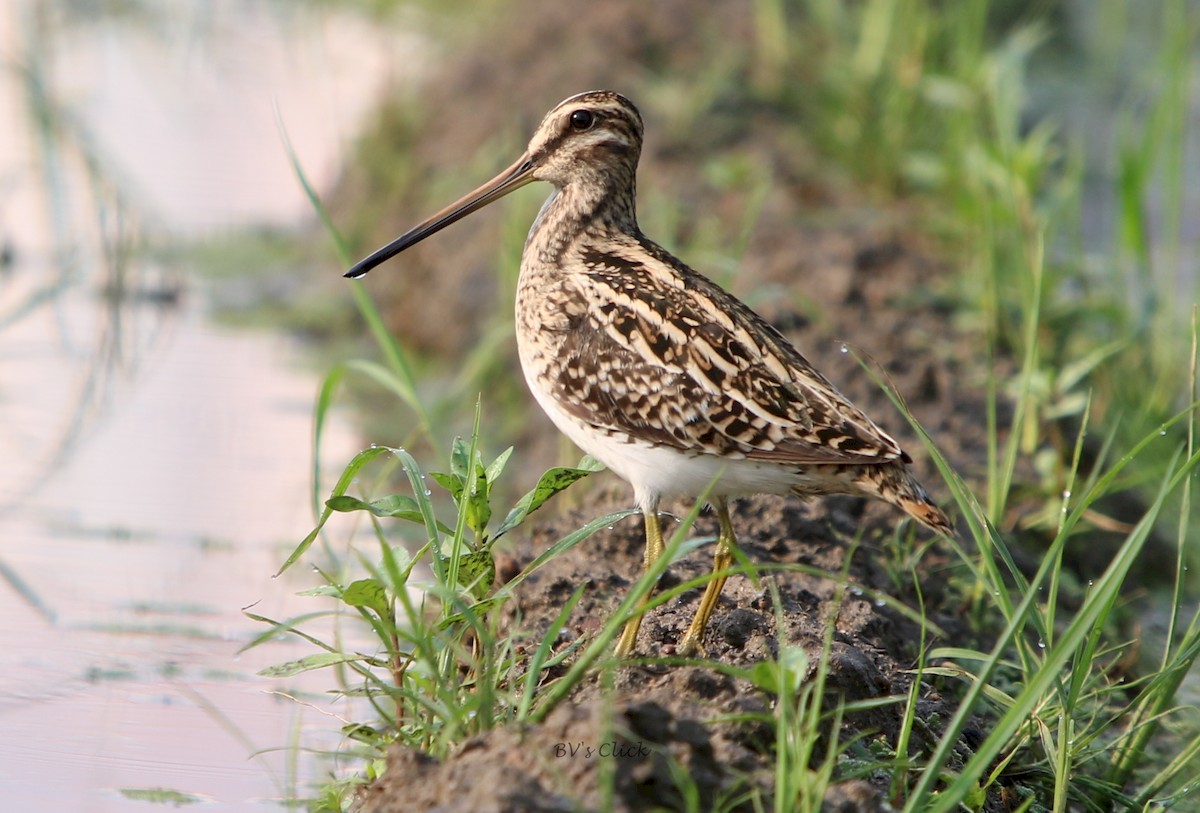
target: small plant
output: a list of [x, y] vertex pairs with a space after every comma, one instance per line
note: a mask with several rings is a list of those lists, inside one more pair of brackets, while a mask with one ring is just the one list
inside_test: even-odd
[[[521, 582], [551, 558], [631, 513], [625, 510], [600, 517], [549, 548], [503, 586], [496, 587], [493, 546], [553, 496], [602, 467], [587, 457], [576, 467], [550, 469], [492, 530], [492, 494], [512, 451], [508, 449], [485, 467], [476, 436], [454, 440], [450, 473], [426, 473], [406, 450], [374, 446], [356, 455], [339, 478], [314, 529], [285, 562], [281, 572], [303, 556], [335, 513], [364, 513], [370, 520], [378, 548], [377, 558], [354, 554], [364, 576], [343, 582], [326, 569], [320, 571], [326, 583], [306, 594], [332, 599], [368, 626], [376, 643], [373, 653], [351, 651], [303, 631], [314, 616], [278, 621], [250, 614], [271, 628], [248, 645], [252, 648], [280, 634], [299, 635], [322, 651], [263, 670], [263, 676], [286, 677], [314, 669], [337, 667], [343, 674], [341, 694], [364, 699], [374, 711], [376, 722], [347, 726], [346, 735], [370, 746], [377, 757], [395, 739], [439, 755], [463, 738], [537, 709], [536, 695], [554, 684], [543, 675], [571, 654], [572, 646], [561, 652], [540, 652], [527, 664], [512, 650], [513, 634], [501, 635], [500, 609]], [[394, 458], [407, 478], [411, 491], [365, 500], [345, 493], [369, 464], [384, 458]], [[394, 542], [382, 522], [393, 518], [420, 526], [425, 540], [413, 554]], [[456, 510], [446, 521], [438, 517], [433, 485], [448, 494]], [[577, 594], [558, 623], [561, 628]]]

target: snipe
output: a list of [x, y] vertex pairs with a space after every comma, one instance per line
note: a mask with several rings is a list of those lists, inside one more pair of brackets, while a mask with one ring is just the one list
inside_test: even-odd
[[[729, 497], [760, 493], [815, 495], [846, 493], [878, 498], [897, 506], [936, 532], [953, 535], [951, 524], [907, 468], [912, 459], [893, 440], [835, 389], [787, 340], [748, 307], [643, 235], [635, 218], [635, 176], [644, 133], [641, 116], [631, 101], [614, 92], [594, 91], [567, 98], [544, 117], [524, 153], [510, 168], [352, 267], [346, 277], [359, 278], [384, 261], [474, 211], [531, 182], [548, 181], [555, 188], [531, 227], [523, 252], [516, 301], [516, 330], [522, 371], [535, 398], [561, 432], [632, 485], [645, 520], [647, 568], [664, 551], [657, 506], [664, 497], [707, 495], [720, 519], [713, 574], [679, 649], [684, 655], [700, 651], [704, 629], [722, 590], [736, 540], [727, 505]], [[620, 656], [634, 651], [641, 610], [627, 624], [616, 649]]]

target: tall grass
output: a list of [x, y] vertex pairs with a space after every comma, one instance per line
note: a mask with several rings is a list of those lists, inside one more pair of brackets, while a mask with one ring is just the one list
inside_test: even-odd
[[[1052, 120], [1027, 121], [1027, 79], [1039, 48], [1055, 33], [1044, 20], [997, 32], [990, 24], [999, 5], [980, 0], [945, 5], [924, 0], [872, 0], [862, 3], [758, 1], [753, 98], [801, 121], [824, 151], [881, 195], [918, 201], [962, 269], [954, 283], [961, 311], [978, 324], [983, 356], [1015, 359], [1015, 374], [987, 376], [989, 457], [984, 482], [966, 484], [910, 415], [959, 508], [970, 537], [951, 542], [964, 604], [983, 622], [979, 640], [948, 645], [927, 620], [910, 690], [878, 701], [903, 706], [901, 731], [868, 765], [852, 764], [836, 740], [817, 752], [815, 731], [839, 728], [846, 706], [828, 707], [822, 689], [830, 638], [807, 680], [804, 651], [781, 647], [779, 657], [738, 675], [772, 696], [776, 767], [772, 803], [778, 810], [818, 810], [827, 786], [851, 775], [887, 772], [891, 804], [906, 811], [982, 810], [991, 798], [1018, 810], [1144, 810], [1179, 803], [1200, 784], [1200, 719], [1175, 700], [1200, 651], [1200, 622], [1186, 577], [1193, 523], [1191, 485], [1200, 462], [1196, 441], [1196, 316], [1183, 331], [1168, 288], [1177, 281], [1156, 269], [1183, 256], [1184, 186], [1189, 72], [1195, 69], [1196, 12], [1182, 2], [1164, 1], [1156, 69], [1163, 81], [1150, 98], [1127, 101], [1113, 189], [1121, 215], [1110, 260], [1100, 263], [1080, 238], [1083, 152]], [[621, 515], [603, 516], [552, 546], [516, 579], [496, 589], [491, 545], [556, 492], [594, 467], [552, 471], [490, 533], [494, 496], [509, 453], [486, 464], [480, 452], [488, 429], [474, 400], [476, 424], [470, 438], [451, 443], [448, 474], [433, 475], [403, 449], [372, 448], [356, 457], [329, 494], [314, 485], [319, 523], [286, 564], [300, 560], [339, 511], [367, 517], [375, 544], [336, 560], [319, 595], [361, 618], [380, 642], [370, 656], [310, 636], [320, 653], [276, 669], [276, 674], [333, 666], [343, 670], [342, 692], [367, 698], [377, 719], [351, 733], [369, 742], [377, 771], [383, 746], [397, 739], [441, 757], [472, 733], [519, 720], [537, 723], [591, 671], [610, 669], [606, 648], [658, 573], [648, 573], [595, 638], [556, 649], [555, 639], [581, 594], [576, 591], [527, 660], [515, 654], [520, 624], [502, 633], [498, 613], [524, 575]], [[363, 374], [408, 406], [419, 431], [444, 444], [440, 408], [425, 408], [409, 364], [356, 283], [353, 296], [385, 361], [341, 364], [326, 380], [316, 407], [316, 444], [343, 375]], [[1135, 564], [1163, 535], [1173, 540], [1173, 557], [1157, 568], [1170, 595], [1169, 627], [1160, 652], [1146, 653], [1123, 626]], [[958, 706], [928, 753], [915, 752], [916, 700], [934, 682], [959, 689]], [[1120, 536], [1104, 570], [1084, 586], [1069, 572], [1068, 544], [1100, 527]], [[1018, 564], [1014, 527], [1037, 529], [1045, 542], [1032, 573]], [[1136, 485], [1144, 507], [1131, 522], [1106, 519], [1106, 501]], [[417, 527], [415, 553], [396, 545], [388, 526], [394, 519]], [[306, 618], [270, 623], [270, 633], [305, 634]], [[407, 492], [375, 496], [396, 469], [408, 485]], [[685, 548], [686, 521], [657, 570]], [[654, 597], [653, 607], [706, 580], [706, 576]], [[969, 725], [986, 735], [964, 753], [962, 735]], [[310, 197], [347, 262], [335, 229], [310, 188]], [[1154, 746], [1166, 727], [1174, 747], [1165, 758]], [[676, 774], [683, 799], [696, 799], [685, 775]], [[919, 573], [908, 558], [904, 576], [919, 586]], [[433, 484], [454, 508], [438, 509]], [[1149, 219], [1149, 209], [1164, 213], [1161, 231]], [[737, 572], [767, 572], [743, 561]], [[808, 77], [801, 92], [791, 76]], [[562, 677], [543, 682], [560, 665]]]

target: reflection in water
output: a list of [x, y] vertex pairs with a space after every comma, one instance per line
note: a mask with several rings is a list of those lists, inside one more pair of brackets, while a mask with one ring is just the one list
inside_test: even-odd
[[[270, 2], [196, 4], [190, 17], [180, 7], [82, 19], [91, 5], [27, 0], [0, 9], [0, 167], [0, 419], [0, 627], [7, 657], [0, 679], [0, 790], [7, 810], [145, 810], [122, 789], [170, 788], [217, 802], [223, 810], [278, 810], [277, 798], [307, 791], [306, 781], [330, 768], [309, 758], [293, 769], [290, 744], [316, 750], [337, 745], [340, 709], [316, 693], [333, 681], [323, 673], [283, 683], [253, 677], [265, 665], [306, 654], [308, 649], [285, 642], [237, 656], [238, 649], [263, 629], [241, 615], [242, 606], [275, 619], [327, 608], [293, 594], [312, 585], [312, 575], [297, 567], [278, 580], [269, 577], [310, 527], [311, 408], [317, 383], [293, 369], [297, 353], [287, 342], [214, 327], [201, 317], [203, 293], [177, 269], [139, 256], [144, 241], [254, 221], [292, 222], [308, 214], [275, 131], [273, 101], [316, 181], [329, 180], [348, 128], [371, 101], [391, 59], [406, 53], [376, 25], [330, 11], [278, 19]], [[357, 444], [347, 427], [332, 423], [326, 459], [345, 460]], [[281, 698], [276, 690], [304, 696], [312, 706]]]
[[17, 148], [3, 158], [10, 187], [3, 199], [6, 231], [3, 237], [12, 259], [0, 300], [0, 325], [6, 350], [3, 357], [8, 387], [21, 384], [20, 398], [8, 392], [0, 444], [0, 455], [21, 463], [0, 473], [0, 512], [41, 487], [68, 457], [70, 450], [112, 403], [119, 383], [134, 376], [146, 350], [158, 344], [159, 333], [171, 325], [173, 308], [127, 308], [127, 299], [145, 285], [177, 293], [179, 284], [166, 271], [127, 261], [136, 241], [136, 219], [104, 172], [93, 143], [54, 93], [54, 42], [45, 6], [34, 6], [15, 16], [17, 24], [4, 29], [14, 40], [3, 43], [12, 63], [11, 77], [0, 92], [7, 123], [4, 142]]

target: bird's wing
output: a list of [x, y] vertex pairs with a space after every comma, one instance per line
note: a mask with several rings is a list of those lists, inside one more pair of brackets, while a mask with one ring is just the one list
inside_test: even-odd
[[587, 300], [578, 324], [558, 341], [563, 363], [555, 394], [562, 407], [579, 419], [600, 428], [687, 451], [783, 463], [871, 463], [908, 458], [895, 441], [855, 407], [782, 336], [745, 305], [650, 241], [610, 244], [580, 251], [581, 267], [571, 276], [579, 295]]

